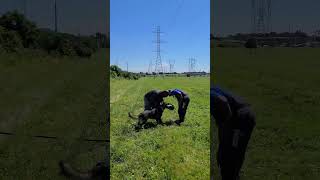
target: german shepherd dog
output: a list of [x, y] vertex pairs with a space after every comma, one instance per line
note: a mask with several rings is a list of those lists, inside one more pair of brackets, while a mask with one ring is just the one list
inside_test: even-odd
[[164, 111], [164, 109], [174, 110], [174, 106], [172, 104], [166, 103], [162, 103], [161, 105], [157, 107], [150, 110], [145, 110], [142, 112], [136, 117], [134, 116], [129, 112], [128, 115], [130, 118], [138, 120], [136, 127], [137, 130], [142, 128], [146, 123], [148, 119], [155, 119], [157, 122], [157, 124], [163, 124], [162, 120], [161, 118]]

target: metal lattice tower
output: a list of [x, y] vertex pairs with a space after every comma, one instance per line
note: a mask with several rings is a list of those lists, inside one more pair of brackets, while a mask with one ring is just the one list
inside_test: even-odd
[[194, 58], [189, 58], [189, 72], [195, 72], [196, 59]]
[[158, 73], [163, 73], [163, 68], [161, 56], [161, 42], [162, 44], [161, 38], [161, 34], [162, 32], [160, 30], [160, 26], [157, 26], [155, 31], [153, 33], [157, 34], [156, 35], [156, 42], [155, 40], [156, 46], [156, 52], [155, 69], [155, 73], [160, 74]]
[[173, 60], [169, 60], [170, 73], [174, 73], [173, 72], [175, 61]]
[[267, 33], [271, 31], [271, 10], [272, 4], [271, 0], [251, 0], [251, 4], [252, 14], [251, 18], [252, 28], [252, 33]]

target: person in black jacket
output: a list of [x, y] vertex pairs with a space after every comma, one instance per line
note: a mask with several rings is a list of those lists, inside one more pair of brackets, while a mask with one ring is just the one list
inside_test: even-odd
[[243, 99], [232, 94], [214, 85], [210, 90], [210, 102], [211, 114], [215, 120], [218, 128], [218, 133], [219, 145], [218, 149], [217, 158], [218, 165], [220, 169], [222, 180], [238, 180], [240, 176], [239, 177], [240, 170], [244, 161], [246, 149], [251, 136], [253, 130], [255, 126], [255, 116], [253, 112], [250, 107], [250, 104], [246, 103]]
[[151, 110], [160, 106], [164, 103], [164, 98], [169, 96], [169, 92], [167, 91], [156, 90], [152, 90], [148, 92], [144, 95], [144, 110]]

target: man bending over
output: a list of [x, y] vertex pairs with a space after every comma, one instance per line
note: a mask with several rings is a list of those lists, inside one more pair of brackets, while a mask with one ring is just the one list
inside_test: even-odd
[[175, 122], [179, 125], [183, 122], [184, 122], [185, 117], [190, 100], [189, 96], [184, 92], [183, 91], [178, 89], [173, 89], [175, 90], [168, 90], [169, 94], [169, 96], [173, 96], [177, 98], [179, 109], [178, 107], [179, 120], [178, 120]]
[[213, 86], [210, 90], [210, 101], [211, 114], [216, 121], [218, 128], [218, 132], [219, 146], [217, 156], [218, 165], [220, 168], [220, 172], [223, 180], [238, 180], [239, 176], [240, 170], [244, 161], [246, 149], [251, 136], [251, 134], [255, 126], [255, 116], [251, 109], [249, 104], [244, 101], [240, 98], [216, 86]]

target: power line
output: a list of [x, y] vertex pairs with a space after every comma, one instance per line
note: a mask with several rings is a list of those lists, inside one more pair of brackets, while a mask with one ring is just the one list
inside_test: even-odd
[[176, 24], [177, 20], [177, 18], [181, 9], [183, 5], [185, 0], [181, 0], [180, 3], [177, 8], [175, 12], [176, 12], [173, 17], [171, 23], [169, 25], [170, 31], [172, 27], [173, 28]]

